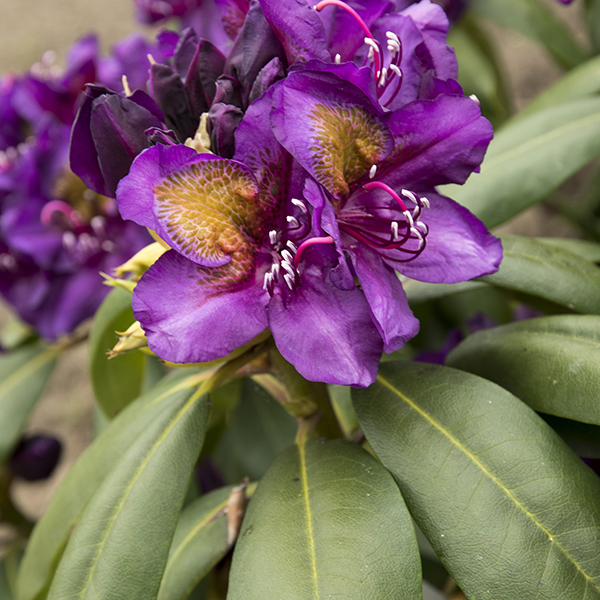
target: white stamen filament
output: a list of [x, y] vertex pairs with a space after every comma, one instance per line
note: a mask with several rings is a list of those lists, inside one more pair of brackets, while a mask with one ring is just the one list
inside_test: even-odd
[[[293, 279], [295, 276], [295, 270], [293, 266], [289, 263], [285, 261], [281, 262], [281, 266]], [[285, 278], [285, 273], [284, 276]]]
[[389, 41], [394, 43], [399, 46], [400, 46], [400, 41], [398, 37], [394, 32], [388, 31], [386, 33], [386, 37]]
[[402, 72], [400, 68], [396, 65], [394, 64], [390, 64], [389, 67], [397, 76], [401, 78], [402, 76]]
[[430, 208], [430, 204], [429, 200], [425, 197], [422, 197], [421, 199], [421, 203], [422, 203], [424, 207], [429, 209]]
[[284, 249], [281, 253], [281, 255], [283, 259], [282, 266], [284, 262], [289, 262], [287, 263], [293, 264], [293, 257], [289, 251]]
[[393, 236], [393, 241], [397, 241], [398, 237], [399, 237], [398, 230], [398, 222], [394, 221], [391, 224], [391, 228]]
[[268, 291], [268, 287], [271, 285], [273, 280], [273, 276], [271, 272], [267, 272], [266, 274], [265, 272], [264, 278], [263, 289]]
[[424, 222], [420, 221], [416, 221], [415, 224], [415, 226], [419, 228], [424, 233], [422, 234], [427, 235], [429, 230], [427, 225]]
[[379, 86], [383, 86], [385, 84], [387, 76], [387, 68], [385, 67], [383, 67], [381, 71], [378, 83]]
[[369, 178], [372, 179], [374, 178], [377, 170], [377, 165], [373, 164], [370, 169], [369, 172]]
[[334, 60], [335, 64], [340, 64], [341, 62], [341, 56], [338, 52], [335, 56]]
[[69, 231], [67, 231], [63, 234], [62, 238], [62, 242], [65, 249], [70, 250], [74, 247], [76, 243], [76, 239], [75, 234]]
[[418, 204], [416, 197], [411, 191], [404, 189], [402, 189], [401, 192], [404, 196], [410, 200], [415, 204]]
[[290, 240], [288, 240], [286, 244], [287, 247], [295, 254], [297, 251], [298, 247]]
[[299, 227], [299, 223], [295, 217], [291, 216], [287, 216], [285, 220], [289, 223], [294, 227]]
[[279, 277], [280, 271], [280, 265], [279, 263], [275, 263], [272, 265], [271, 272], [273, 273], [273, 277], [275, 281], [277, 281]]
[[277, 231], [273, 230], [269, 231], [269, 240], [272, 246], [275, 246], [277, 242]]
[[469, 98], [476, 102], [479, 106], [480, 104], [480, 102], [478, 98], [475, 94], [473, 94], [469, 96]]
[[92, 228], [97, 235], [104, 235], [105, 231], [105, 226], [106, 220], [101, 216], [95, 216], [90, 220], [90, 224]]
[[293, 285], [294, 281], [293, 277], [286, 273], [284, 275], [284, 279], [290, 290], [293, 290]]
[[293, 205], [299, 208], [305, 213], [309, 212], [308, 211], [305, 204], [302, 200], [296, 199], [295, 198], [291, 200], [291, 201]]
[[410, 227], [413, 228], [414, 226], [414, 221], [411, 213], [407, 210], [408, 211], [404, 211], [403, 214], [408, 222], [409, 222]]

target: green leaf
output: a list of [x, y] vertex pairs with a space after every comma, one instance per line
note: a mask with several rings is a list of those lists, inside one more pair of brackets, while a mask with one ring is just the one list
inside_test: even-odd
[[422, 592], [419, 555], [411, 519], [393, 479], [370, 455], [357, 445], [340, 440], [323, 443], [312, 440], [290, 448], [280, 455], [258, 487], [249, 505], [235, 549], [230, 577], [228, 599], [233, 600], [277, 600], [341, 598], [386, 598], [421, 599]]
[[118, 462], [86, 507], [70, 538], [51, 585], [47, 600], [74, 598], [82, 600], [104, 598], [126, 598], [130, 600], [150, 600], [157, 595], [173, 535], [192, 471], [199, 456], [209, 415], [207, 396], [201, 388], [190, 396], [170, 402], [168, 408], [148, 425]]
[[141, 393], [143, 384], [146, 356], [137, 350], [108, 360], [107, 351], [115, 346], [118, 338], [115, 331], [125, 331], [135, 320], [131, 306], [131, 294], [120, 288], [114, 288], [106, 298], [96, 313], [90, 338], [89, 359], [90, 377], [96, 398], [106, 415], [112, 418]]
[[[173, 539], [157, 600], [185, 600], [208, 573], [226, 554], [231, 549], [227, 542], [227, 521], [226, 508], [232, 487], [227, 487], [204, 495], [184, 509], [180, 517]], [[250, 497], [257, 485], [253, 484], [245, 491]]]
[[409, 363], [388, 363], [381, 366], [377, 382], [367, 389], [353, 391], [356, 411], [365, 435], [382, 463], [396, 478], [411, 513], [452, 575], [468, 597], [480, 600], [530, 600], [542, 598], [589, 600], [600, 598], [600, 480], [531, 409], [508, 392], [488, 381], [447, 367]]
[[600, 93], [600, 57], [595, 57], [583, 63], [567, 73], [560, 79], [537, 96], [514, 118], [516, 120], [545, 108], [562, 103], [580, 99], [586, 96], [592, 96]]
[[15, 591], [18, 566], [22, 556], [22, 550], [14, 545], [0, 558], [0, 600], [13, 600], [15, 597]]
[[600, 314], [600, 268], [593, 263], [570, 251], [531, 238], [509, 235], [501, 236], [504, 252], [504, 257], [498, 272], [483, 277], [479, 280], [499, 287], [539, 297], [581, 313]]
[[56, 363], [56, 359], [60, 351], [57, 347], [48, 347], [40, 343], [25, 346], [14, 351], [0, 356], [0, 463], [6, 460], [17, 441], [31, 411], [39, 399], [49, 378], [52, 373]]
[[537, 242], [548, 245], [554, 248], [564, 249], [589, 261], [596, 263], [600, 263], [600, 243], [577, 239], [541, 237], [543, 238], [535, 238]]
[[444, 193], [465, 206], [480, 218], [489, 228], [499, 225], [535, 203], [544, 199], [562, 183], [593, 159], [600, 155], [600, 97], [582, 99], [547, 108], [515, 122], [509, 121], [496, 135], [489, 148], [479, 173], [472, 175], [463, 186], [450, 185], [440, 188]]
[[540, 42], [557, 62], [566, 68], [571, 68], [585, 60], [586, 54], [559, 19], [555, 17], [551, 11], [541, 3], [536, 0], [471, 0], [470, 7], [474, 14], [491, 19], [503, 26], [513, 29], [534, 40]]
[[138, 399], [117, 416], [76, 462], [54, 495], [51, 502], [43, 516], [36, 526], [31, 537], [19, 572], [18, 585], [18, 600], [33, 600], [44, 598], [56, 567], [72, 529], [86, 505], [102, 484], [115, 465], [142, 433], [175, 404], [190, 398], [199, 384], [202, 376], [196, 373], [192, 374], [188, 370], [178, 372], [160, 382], [158, 386]]
[[485, 330], [470, 336], [451, 352], [447, 359], [447, 365], [478, 375], [496, 383], [511, 392], [535, 410], [579, 421], [600, 425], [600, 409], [598, 383], [600, 379], [600, 317], [589, 315], [560, 315], [527, 320]]
[[405, 290], [409, 301], [412, 305], [468, 291], [485, 288], [487, 284], [475, 280], [450, 284], [438, 284], [422, 282], [411, 279], [404, 276], [399, 276]]
[[225, 432], [213, 453], [214, 463], [220, 468], [228, 482], [235, 483], [247, 476], [253, 480], [260, 479], [280, 452], [293, 443], [297, 428], [295, 420], [260, 386], [250, 379], [244, 379], [242, 385], [240, 401], [234, 412]]

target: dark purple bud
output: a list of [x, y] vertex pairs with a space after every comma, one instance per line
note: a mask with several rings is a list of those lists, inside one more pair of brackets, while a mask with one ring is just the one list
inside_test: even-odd
[[62, 449], [60, 441], [52, 436], [44, 435], [36, 435], [27, 437], [25, 435], [21, 440], [10, 459], [9, 464], [10, 469], [15, 476], [30, 481], [37, 481], [45, 479], [51, 475], [59, 461]]
[[275, 57], [261, 70], [253, 83], [249, 98], [249, 103], [253, 102], [257, 99], [268, 89], [278, 81], [285, 77], [285, 70], [279, 58]]
[[188, 27], [180, 34], [179, 39], [175, 48], [173, 58], [173, 64], [175, 69], [182, 79], [184, 79], [190, 67], [192, 61], [196, 53], [200, 40], [197, 34], [193, 28]]
[[164, 114], [166, 126], [175, 131], [179, 137], [182, 143], [189, 137], [194, 138], [199, 122], [199, 115], [192, 115], [189, 108], [183, 82], [178, 73], [165, 64], [152, 64], [151, 73], [151, 93]]
[[225, 57], [215, 45], [208, 41], [201, 40], [190, 64], [185, 79], [185, 88], [188, 101], [192, 114], [199, 115], [207, 111], [216, 96], [216, 80], [222, 75], [225, 64]]
[[210, 108], [209, 115], [209, 130], [211, 141], [211, 148], [213, 152], [222, 157], [227, 158], [232, 158], [235, 152], [235, 131], [243, 117], [243, 112], [236, 106], [217, 103]]
[[216, 91], [214, 99], [215, 104], [220, 103], [236, 106], [243, 110], [242, 90], [238, 81], [231, 77], [226, 75], [223, 75], [216, 80]]
[[129, 98], [99, 86], [88, 86], [85, 98], [78, 113], [72, 130], [70, 154], [71, 168], [84, 182], [88, 187], [103, 195], [114, 197], [118, 183], [128, 172], [133, 159], [150, 144], [144, 131], [153, 127], [160, 127], [162, 118], [161, 112], [149, 96], [140, 90], [136, 90]]
[[259, 3], [255, 2], [251, 4], [243, 25], [228, 56], [224, 71], [224, 73], [231, 76], [241, 84], [245, 97], [249, 97], [250, 91], [255, 80], [259, 73], [273, 58], [278, 57], [284, 66], [287, 66], [287, 62], [282, 44], [266, 19]]
[[443, 347], [437, 351], [425, 351], [419, 353], [413, 357], [413, 361], [435, 364], [444, 365], [447, 355], [465, 338], [459, 328], [450, 329]]

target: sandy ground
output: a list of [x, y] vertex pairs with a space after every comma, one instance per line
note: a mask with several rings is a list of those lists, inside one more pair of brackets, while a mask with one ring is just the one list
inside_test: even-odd
[[[127, 0], [0, 0], [0, 73], [25, 70], [47, 50], [55, 50], [60, 64], [69, 45], [79, 36], [92, 31], [98, 31], [105, 51], [114, 42], [138, 28], [133, 21], [131, 3]], [[36, 518], [42, 514], [53, 492], [75, 459], [89, 443], [92, 437], [92, 394], [86, 375], [86, 348], [82, 346], [64, 356], [42, 400], [33, 414], [29, 427], [31, 431], [52, 432], [63, 440], [65, 451], [59, 468], [49, 481], [39, 484], [20, 484], [15, 487], [15, 500], [31, 517]], [[516, 106], [522, 106], [553, 80], [560, 76], [560, 71], [539, 47], [518, 35], [492, 28], [508, 73], [508, 81]], [[511, 225], [512, 232], [531, 235], [564, 235], [569, 233], [568, 227], [546, 211], [538, 208], [527, 212]], [[559, 6], [554, 0], [546, 0], [576, 31], [580, 30], [579, 16], [584, 0], [578, 0], [570, 7]], [[0, 306], [0, 326], [6, 318], [6, 310]]]

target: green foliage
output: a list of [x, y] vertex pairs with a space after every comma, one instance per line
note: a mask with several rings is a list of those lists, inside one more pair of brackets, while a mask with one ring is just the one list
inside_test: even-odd
[[226, 487], [202, 496], [183, 510], [175, 531], [167, 563], [157, 598], [157, 600], [186, 600], [202, 578], [206, 576], [219, 560], [223, 558], [231, 547], [227, 542], [227, 517], [226, 508], [232, 487]]
[[598, 384], [600, 380], [600, 317], [589, 315], [561, 315], [528, 320], [478, 332], [464, 341], [448, 356], [447, 364], [493, 381], [513, 393], [535, 410], [579, 421], [600, 425], [600, 408]]
[[24, 346], [4, 355], [0, 355], [0, 463], [6, 459], [18, 440], [29, 415], [39, 399], [49, 378], [52, 373], [56, 363], [56, 359], [60, 351], [57, 347], [48, 347], [39, 342]]
[[253, 480], [261, 478], [280, 452], [293, 443], [296, 430], [296, 425], [293, 419], [263, 388], [249, 378], [242, 382], [240, 401], [229, 420], [228, 426], [213, 454], [215, 463], [222, 471], [227, 481], [234, 483], [238, 482], [246, 476]]
[[200, 452], [209, 411], [205, 395], [199, 389], [190, 396], [169, 403], [167, 408], [149, 424], [120, 459], [82, 513], [70, 538], [49, 590], [48, 600], [70, 597], [85, 599], [112, 597], [145, 600], [156, 597], [167, 558], [170, 544], [192, 471]]
[[44, 597], [72, 529], [78, 521], [82, 512], [95, 493], [104, 486], [106, 479], [120, 459], [135, 444], [137, 439], [159, 419], [170, 413], [173, 405], [183, 404], [192, 397], [199, 383], [197, 375], [185, 370], [165, 379], [155, 388], [134, 402], [115, 418], [79, 459], [60, 486], [41, 520], [37, 524], [29, 543], [19, 572], [18, 600], [32, 600]]
[[147, 357], [137, 350], [108, 360], [107, 353], [117, 343], [116, 331], [125, 331], [135, 320], [131, 306], [131, 294], [120, 288], [114, 288], [106, 298], [95, 316], [93, 328], [90, 339], [89, 360], [90, 377], [96, 398], [106, 415], [111, 418], [141, 394]]
[[504, 26], [515, 30], [536, 41], [540, 42], [557, 62], [565, 68], [571, 68], [585, 60], [586, 54], [560, 20], [538, 0], [470, 0], [471, 8], [474, 14], [488, 18]]
[[409, 514], [393, 480], [377, 461], [358, 446], [341, 440], [323, 443], [312, 440], [293, 446], [280, 455], [258, 487], [249, 505], [234, 553], [228, 598], [232, 600], [261, 599], [316, 599], [334, 596], [349, 598], [399, 598], [414, 600], [422, 598], [419, 558], [414, 531]]
[[395, 477], [411, 513], [454, 578], [469, 598], [502, 600], [550, 598], [587, 599], [600, 598], [597, 539], [600, 535], [600, 481], [543, 421], [528, 407], [505, 390], [483, 379], [446, 367], [400, 363], [388, 363], [381, 366], [377, 382], [367, 390], [353, 390], [356, 411], [367, 438], [382, 463]]
[[499, 225], [544, 198], [590, 161], [600, 155], [600, 97], [579, 99], [546, 108], [514, 122], [509, 121], [495, 136], [490, 145], [479, 174], [472, 175], [464, 186], [449, 185], [442, 188], [444, 193], [465, 206], [479, 217], [489, 227]]

